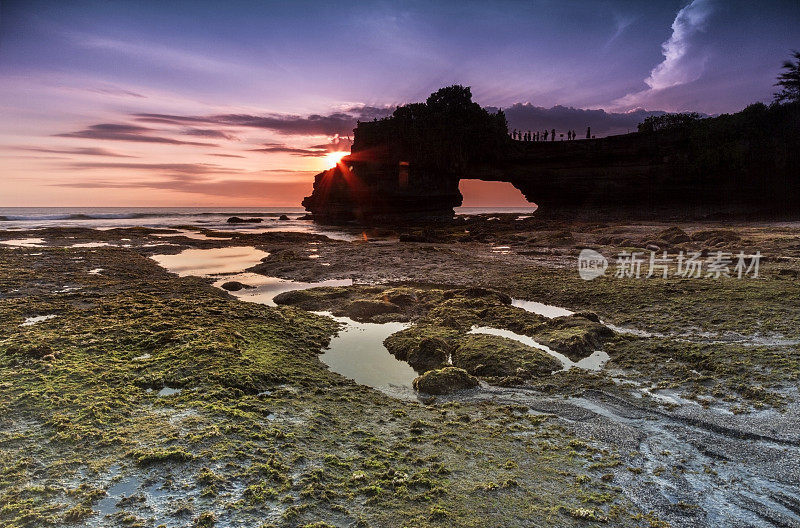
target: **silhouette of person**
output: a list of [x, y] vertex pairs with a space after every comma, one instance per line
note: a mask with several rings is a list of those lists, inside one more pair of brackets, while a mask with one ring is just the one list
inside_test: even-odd
[[591, 139], [591, 128], [589, 127], [587, 127], [586, 139]]
[[551, 131], [551, 141], [554, 141], [555, 139], [555, 131], [554, 127]]
[[544, 133], [544, 141], [546, 142], [548, 138], [548, 134], [549, 134], [547, 130], [545, 130]]
[[567, 140], [570, 141], [572, 140], [572, 131], [570, 130], [568, 130], [567, 135]]

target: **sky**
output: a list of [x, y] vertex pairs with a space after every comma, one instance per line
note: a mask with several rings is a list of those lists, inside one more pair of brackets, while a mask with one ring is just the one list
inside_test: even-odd
[[400, 104], [424, 100], [433, 90], [452, 84], [469, 85], [478, 104], [506, 111], [511, 129], [592, 129], [597, 136], [627, 132], [652, 111], [695, 111], [711, 115], [737, 111], [755, 101], [770, 102], [781, 64], [800, 43], [800, 4], [794, 0], [665, 0], [391, 1], [338, 2], [204, 1], [81, 1], [0, 0], [0, 206], [295, 206], [310, 192], [314, 174], [333, 165], [331, 151], [346, 151], [356, 122], [386, 115]]

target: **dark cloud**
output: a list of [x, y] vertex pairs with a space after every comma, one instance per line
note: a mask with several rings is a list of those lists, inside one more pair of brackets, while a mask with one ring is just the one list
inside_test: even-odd
[[84, 138], [88, 139], [127, 141], [135, 142], [156, 143], [179, 145], [210, 146], [216, 146], [218, 145], [207, 143], [182, 141], [170, 138], [147, 135], [152, 129], [139, 126], [123, 124], [113, 124], [103, 123], [90, 126], [84, 130], [70, 133], [55, 134], [59, 137]]
[[[503, 109], [509, 124], [509, 129], [540, 131], [554, 128], [558, 131], [576, 130], [579, 138], [585, 137], [586, 127], [591, 127], [593, 135], [602, 136], [636, 131], [638, 125], [647, 117], [653, 115], [662, 115], [666, 112], [640, 110], [624, 113], [610, 113], [603, 110], [593, 110], [559, 106], [548, 108], [534, 106], [529, 103], [518, 103]], [[491, 112], [497, 110], [490, 107]]]
[[232, 154], [214, 153], [209, 153], [209, 155], [218, 157], [235, 158], [245, 158], [245, 156]]
[[101, 156], [125, 158], [135, 158], [136, 156], [122, 154], [100, 148], [50, 148], [28, 147], [18, 147], [17, 150], [21, 150], [35, 152], [59, 154], [71, 154], [80, 155]]
[[265, 129], [288, 135], [332, 135], [339, 134], [343, 136], [351, 135], [358, 121], [366, 121], [388, 116], [394, 111], [394, 107], [355, 106], [340, 111], [325, 115], [313, 114], [306, 116], [279, 114], [256, 115], [246, 114], [226, 114], [206, 116], [184, 116], [180, 115], [144, 113], [134, 114], [135, 119], [141, 122], [157, 123], [179, 125], [194, 125], [198, 124]]
[[266, 143], [263, 147], [249, 150], [254, 152], [273, 153], [286, 153], [297, 156], [316, 157], [326, 154], [328, 152], [327, 145], [322, 147], [311, 147], [307, 148], [291, 147], [283, 144], [275, 143]]
[[177, 174], [193, 176], [212, 174], [239, 174], [244, 171], [228, 168], [213, 164], [189, 163], [129, 163], [97, 162], [77, 162], [70, 165], [71, 167], [84, 170], [97, 169], [123, 169], [141, 171], [164, 173], [175, 175]]
[[192, 128], [188, 128], [182, 131], [183, 134], [188, 135], [203, 137], [216, 138], [220, 138], [230, 140], [239, 140], [236, 136], [222, 130], [214, 129]]

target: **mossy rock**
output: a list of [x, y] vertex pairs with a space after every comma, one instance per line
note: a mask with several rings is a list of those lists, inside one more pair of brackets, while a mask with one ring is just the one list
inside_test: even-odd
[[514, 340], [498, 336], [482, 334], [468, 334], [458, 339], [458, 346], [453, 355], [453, 365], [464, 369], [469, 373], [495, 382], [501, 378], [514, 377], [524, 380], [547, 375], [561, 368], [561, 363], [547, 353]]
[[536, 340], [549, 347], [565, 355], [572, 361], [577, 361], [589, 356], [595, 351], [602, 348], [605, 340], [613, 336], [615, 332], [599, 322], [599, 318], [593, 313], [589, 312], [551, 319], [545, 328], [536, 335]]
[[691, 237], [683, 230], [677, 227], [671, 227], [659, 233], [659, 238], [671, 244], [678, 244], [688, 242], [691, 240]]
[[436, 395], [442, 395], [451, 393], [457, 391], [476, 387], [479, 383], [477, 378], [471, 375], [463, 369], [454, 367], [446, 367], [441, 369], [429, 371], [414, 380], [413, 385], [414, 389], [420, 392]]
[[367, 321], [377, 316], [401, 312], [400, 308], [396, 305], [388, 302], [372, 300], [356, 300], [345, 307], [343, 311], [346, 316], [358, 321]]
[[310, 310], [321, 310], [326, 308], [326, 303], [334, 301], [338, 303], [342, 299], [350, 296], [350, 292], [344, 288], [324, 287], [315, 288], [300, 290], [294, 290], [282, 293], [274, 297], [274, 302], [279, 305], [291, 305]]
[[[453, 347], [450, 341], [458, 335], [457, 331], [449, 328], [430, 325], [414, 325], [414, 326], [393, 334], [384, 340], [383, 344], [391, 354], [400, 360], [409, 362], [415, 369], [423, 371], [438, 367], [447, 361], [447, 356], [452, 353]], [[441, 359], [441, 363], [435, 364], [431, 358]], [[443, 360], [442, 355], [439, 351], [444, 353]]]

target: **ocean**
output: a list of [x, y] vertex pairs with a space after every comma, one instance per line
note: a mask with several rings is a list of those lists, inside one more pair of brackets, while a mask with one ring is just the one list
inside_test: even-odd
[[[302, 207], [93, 207], [46, 207], [42, 208], [24, 207], [0, 208], [0, 229], [16, 230], [55, 227], [84, 227], [102, 229], [125, 227], [175, 228], [181, 226], [192, 226], [213, 229], [235, 230], [251, 232], [284, 231], [299, 231], [325, 233], [330, 231], [307, 220], [300, 219], [307, 213]], [[529, 214], [535, 210], [535, 206], [527, 207], [463, 207], [455, 209], [457, 214], [515, 213]], [[227, 219], [233, 216], [248, 218], [261, 218], [264, 222], [253, 224], [228, 224]], [[278, 220], [282, 214], [288, 216], [289, 220]]]

